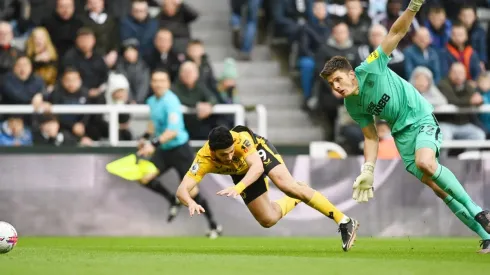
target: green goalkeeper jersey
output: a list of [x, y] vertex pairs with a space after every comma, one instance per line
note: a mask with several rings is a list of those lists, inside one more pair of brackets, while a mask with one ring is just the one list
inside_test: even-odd
[[356, 121], [362, 128], [374, 122], [374, 116], [387, 121], [391, 128], [393, 133], [395, 133], [429, 115], [433, 112], [433, 106], [426, 100], [420, 94], [413, 86], [388, 68], [388, 62], [392, 59], [384, 53], [380, 46], [374, 51], [368, 57], [362, 64], [355, 68], [355, 74], [357, 78], [359, 86], [359, 94], [345, 98], [345, 106], [352, 119]]

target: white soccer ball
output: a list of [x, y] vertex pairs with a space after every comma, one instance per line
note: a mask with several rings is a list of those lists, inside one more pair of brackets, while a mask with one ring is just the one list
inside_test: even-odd
[[10, 224], [6, 222], [0, 221], [0, 254], [8, 253], [9, 252], [13, 249], [17, 242], [18, 238], [17, 232], [15, 228]]

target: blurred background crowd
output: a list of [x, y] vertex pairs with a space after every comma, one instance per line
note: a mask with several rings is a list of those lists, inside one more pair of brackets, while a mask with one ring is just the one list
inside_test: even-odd
[[[171, 89], [180, 99], [182, 104], [197, 111], [184, 117], [192, 140], [206, 139], [209, 130], [216, 125], [233, 126], [233, 116], [213, 114], [212, 105], [219, 104], [267, 105], [270, 139], [281, 144], [307, 144], [315, 139], [338, 142], [351, 154], [362, 154], [362, 131], [347, 115], [341, 97], [331, 90], [326, 82], [317, 77], [325, 61], [336, 55], [345, 56], [356, 67], [378, 46], [409, 1], [402, 0], [161, 0], [0, 0], [0, 104], [32, 104], [37, 112], [33, 115], [17, 114], [1, 115], [0, 146], [54, 145], [91, 145], [96, 141], [107, 140], [109, 129], [107, 119], [102, 115], [52, 115], [49, 111], [54, 104], [143, 104], [152, 93], [151, 70], [162, 69], [168, 71], [172, 84]], [[419, 92], [435, 106], [452, 105], [467, 107], [490, 103], [490, 76], [487, 72], [489, 52], [486, 20], [481, 20], [478, 15], [487, 11], [490, 1], [427, 0], [407, 36], [393, 53], [389, 67], [415, 86]], [[444, 139], [485, 140], [490, 132], [490, 114], [437, 114]], [[396, 157], [397, 153], [386, 122], [377, 121], [381, 145], [381, 156]], [[119, 140], [137, 140], [140, 134], [135, 132], [134, 115], [119, 115]], [[253, 119], [246, 119], [254, 128]]]

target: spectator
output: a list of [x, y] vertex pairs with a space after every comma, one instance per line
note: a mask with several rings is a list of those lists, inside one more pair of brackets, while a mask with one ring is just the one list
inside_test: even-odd
[[425, 25], [428, 29], [431, 35], [432, 45], [436, 50], [441, 50], [445, 48], [450, 39], [451, 33], [452, 24], [450, 20], [446, 18], [446, 12], [443, 7], [439, 6], [440, 5], [436, 5], [429, 8], [428, 16], [428, 20], [426, 21]]
[[446, 68], [449, 68], [453, 63], [458, 62], [462, 62], [466, 69], [466, 79], [471, 80], [475, 80], [470, 83], [473, 83], [477, 79], [481, 71], [480, 64], [480, 60], [475, 50], [467, 43], [468, 41], [467, 30], [462, 24], [456, 23], [452, 25], [451, 38], [443, 54], [443, 58], [445, 58]]
[[326, 41], [331, 34], [332, 23], [328, 17], [327, 19], [327, 8], [326, 3], [322, 0], [318, 0], [313, 3], [313, 16], [308, 25], [301, 29], [299, 36], [298, 69], [299, 67], [300, 75], [301, 87], [303, 91], [305, 101], [311, 97], [312, 86], [314, 82], [315, 72], [315, 54], [320, 46]]
[[382, 120], [376, 122], [376, 127], [378, 135], [379, 140], [378, 151], [378, 159], [386, 160], [399, 159], [400, 157], [399, 153], [396, 146], [394, 139], [391, 134], [391, 130], [387, 122]]
[[421, 94], [428, 102], [434, 106], [439, 106], [448, 104], [448, 102], [444, 95], [442, 94], [435, 84], [435, 81], [433, 77], [432, 71], [426, 67], [420, 66], [414, 69], [410, 78], [410, 82]]
[[[129, 103], [129, 92], [130, 86], [128, 81], [125, 76], [121, 74], [112, 73], [109, 78], [107, 91], [106, 96], [106, 100], [107, 104], [112, 105], [110, 104], [124, 105]], [[119, 140], [132, 140], [132, 134], [129, 129], [130, 114], [119, 114]], [[109, 125], [105, 123], [104, 127], [107, 127], [107, 133]]]
[[[59, 105], [80, 105], [91, 104], [92, 102], [89, 96], [89, 92], [82, 84], [82, 78], [80, 73], [76, 68], [68, 67], [63, 72], [60, 85], [57, 85], [55, 89], [50, 96], [49, 100], [52, 104]], [[62, 130], [69, 132], [75, 136], [80, 141], [86, 144], [91, 144], [92, 139], [88, 137], [87, 129], [89, 126], [90, 115], [86, 114], [65, 114], [59, 116], [59, 121]]]
[[29, 0], [4, 0], [0, 2], [0, 21], [10, 22], [14, 36], [18, 37], [24, 34], [28, 30], [29, 26], [31, 13]]
[[100, 97], [104, 91], [106, 82], [107, 82], [109, 70], [102, 56], [96, 52], [94, 50], [96, 39], [93, 31], [87, 28], [81, 28], [77, 34], [76, 43], [75, 47], [68, 51], [63, 59], [62, 68], [73, 67], [77, 69], [80, 73], [84, 86], [89, 89], [89, 96], [93, 98]]
[[47, 87], [48, 92], [52, 91], [57, 78], [57, 70], [58, 56], [55, 48], [51, 41], [48, 31], [43, 27], [36, 27], [31, 34], [28, 39], [26, 45], [26, 51], [27, 55], [31, 60], [33, 64], [34, 72], [42, 78]]
[[173, 38], [172, 34], [169, 30], [165, 29], [160, 29], [157, 33], [154, 39], [154, 49], [151, 55], [146, 57], [147, 63], [152, 71], [156, 69], [166, 70], [170, 75], [172, 83], [177, 77], [180, 64], [185, 60], [185, 54], [180, 54], [174, 51], [173, 42]]
[[[359, 60], [362, 61], [366, 60], [371, 53], [379, 46], [388, 33], [386, 28], [382, 25], [378, 24], [375, 24], [370, 27], [368, 34], [368, 40], [369, 44], [365, 45], [361, 45], [358, 50], [359, 56]], [[399, 49], [395, 48], [392, 53], [390, 61], [388, 63], [388, 67], [396, 73], [401, 76], [405, 76], [405, 66], [404, 68], [405, 55]]]
[[272, 9], [273, 13], [274, 23], [275, 32], [277, 36], [284, 36], [288, 38], [289, 43], [292, 43], [297, 40], [299, 35], [300, 31], [306, 23], [312, 19], [312, 1], [306, 0], [302, 1], [288, 0], [277, 0], [279, 1], [274, 1], [274, 5]]
[[13, 36], [12, 27], [6, 22], [0, 21], [0, 78], [11, 70], [14, 65], [16, 59], [21, 53], [21, 51], [12, 45]]
[[353, 41], [350, 37], [349, 28], [345, 23], [338, 23], [333, 27], [332, 34], [328, 39], [326, 43], [319, 48], [317, 52], [315, 57], [316, 63], [316, 72], [320, 72], [323, 68], [326, 61], [337, 55], [346, 57], [346, 58], [350, 63], [354, 67], [360, 63], [358, 57], [358, 47], [354, 45]]
[[166, 29], [170, 30], [174, 38], [175, 50], [185, 49], [186, 46], [191, 37], [190, 29], [189, 24], [196, 20], [198, 17], [198, 12], [191, 7], [187, 4], [182, 1], [176, 0], [168, 0], [163, 2], [161, 11], [157, 18], [159, 21], [159, 26]]
[[75, 5], [74, 0], [57, 0], [56, 9], [51, 15], [43, 20], [41, 25], [45, 27], [48, 31], [58, 54], [59, 59], [62, 60], [66, 52], [75, 46], [75, 41], [78, 31], [83, 25], [82, 21], [74, 15], [75, 11]]
[[237, 94], [237, 80], [238, 74], [236, 66], [235, 60], [231, 58], [227, 58], [224, 62], [223, 72], [221, 74], [219, 78], [218, 89], [219, 94], [218, 101], [221, 104], [237, 104], [239, 100], [238, 101]]
[[87, 0], [86, 13], [82, 18], [85, 27], [89, 28], [94, 32], [96, 40], [96, 50], [99, 54], [104, 55], [105, 62], [110, 69], [113, 66], [117, 60], [117, 51], [119, 48], [119, 34], [120, 32], [118, 24], [115, 17], [105, 11], [104, 4], [105, 0]]
[[129, 82], [130, 90], [129, 99], [130, 97], [130, 103], [137, 104], [145, 104], [147, 98], [149, 94], [150, 84], [150, 70], [144, 60], [140, 56], [140, 54], [137, 49], [139, 45], [138, 40], [132, 38], [123, 42], [122, 58], [118, 60], [118, 63], [116, 67], [116, 71], [123, 74]]
[[63, 146], [73, 146], [77, 145], [77, 141], [73, 135], [70, 132], [60, 129], [60, 125], [59, 121], [56, 116], [50, 114], [46, 114], [38, 118], [39, 129], [33, 132], [33, 142], [35, 146], [57, 146], [55, 147]]
[[32, 64], [29, 58], [22, 56], [16, 60], [13, 71], [6, 74], [0, 85], [0, 90], [3, 104], [33, 104], [36, 109], [43, 108], [44, 99], [46, 92], [45, 85], [42, 79], [38, 76], [32, 73]]
[[476, 8], [473, 6], [464, 5], [459, 12], [458, 18], [466, 28], [468, 35], [468, 40], [473, 49], [478, 53], [479, 58], [481, 62], [482, 71], [486, 70], [484, 64], [488, 63], [487, 54], [487, 44], [486, 33], [485, 31], [478, 21], [476, 15]]
[[187, 47], [187, 59], [195, 63], [199, 68], [199, 81], [206, 85], [207, 89], [215, 94], [216, 98], [218, 95], [216, 79], [207, 55], [204, 48], [202, 41], [195, 39], [190, 41]]
[[126, 41], [132, 38], [137, 39], [139, 43], [138, 50], [141, 56], [146, 56], [151, 54], [153, 49], [153, 41], [158, 29], [158, 23], [156, 19], [150, 17], [148, 9], [148, 4], [146, 0], [133, 0], [132, 3], [131, 14], [128, 15], [121, 20], [120, 35], [121, 41]]
[[[478, 82], [478, 90], [481, 94], [483, 99], [483, 103], [486, 104], [490, 104], [490, 74], [488, 73], [484, 73], [479, 77]], [[480, 114], [480, 119], [486, 133], [487, 139], [490, 135], [490, 114], [488, 113], [484, 113]]]
[[32, 145], [32, 135], [30, 131], [24, 127], [24, 122], [21, 115], [11, 115], [8, 119], [1, 124], [0, 135], [0, 146], [25, 146]]
[[[387, 0], [387, 13], [374, 19], [373, 21], [382, 25], [389, 31], [394, 23], [403, 12], [402, 8], [403, 0]], [[406, 47], [411, 44], [411, 40], [415, 32], [420, 26], [416, 18], [413, 21], [409, 31], [405, 37], [398, 43], [398, 48], [402, 50]]]
[[33, 27], [39, 26], [42, 24], [42, 20], [50, 15], [55, 9], [57, 0], [29, 0], [30, 6], [30, 25]]
[[[480, 106], [483, 102], [483, 98], [468, 82], [466, 78], [465, 67], [462, 63], [456, 62], [451, 65], [448, 78], [441, 81], [439, 85], [440, 90], [448, 100], [448, 103], [461, 107]], [[441, 131], [445, 140], [461, 139], [464, 140], [485, 140], [486, 136], [484, 131], [477, 126], [476, 116], [473, 114], [452, 114], [450, 115], [442, 115], [438, 116]]]
[[[232, 12], [231, 17], [231, 24], [233, 31], [233, 44], [236, 49], [240, 51], [240, 59], [247, 60], [251, 59], [250, 55], [252, 51], [256, 32], [257, 28], [259, 9], [262, 4], [262, 0], [231, 0], [231, 8]], [[247, 15], [245, 27], [242, 31], [242, 17], [241, 19], [242, 9], [245, 5], [247, 8]]]
[[404, 50], [405, 58], [405, 73], [406, 79], [408, 79], [416, 67], [421, 66], [426, 67], [430, 69], [434, 78], [433, 79], [436, 84], [439, 82], [442, 76], [441, 71], [440, 62], [441, 64], [439, 53], [435, 49], [431, 47], [431, 39], [430, 34], [428, 29], [422, 26], [416, 33], [413, 39], [414, 44], [408, 47]]
[[192, 108], [196, 108], [197, 116], [193, 114], [188, 114], [184, 116], [185, 124], [192, 139], [205, 140], [209, 132], [214, 126], [214, 122], [210, 117], [212, 113], [212, 106], [216, 103], [216, 99], [203, 83], [199, 83], [199, 70], [196, 64], [190, 61], [186, 61], [181, 66], [179, 72], [179, 78], [173, 86], [172, 90], [180, 100], [183, 105]]
[[371, 19], [364, 10], [360, 0], [346, 0], [345, 4], [347, 11], [346, 15], [341, 20], [346, 23], [349, 27], [350, 34], [353, 39], [354, 44], [358, 45], [367, 44], [368, 40], [367, 34], [369, 29], [371, 25]]

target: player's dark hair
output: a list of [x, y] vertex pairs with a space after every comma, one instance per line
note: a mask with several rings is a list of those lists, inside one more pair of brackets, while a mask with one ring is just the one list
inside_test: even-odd
[[210, 149], [213, 151], [219, 150], [226, 149], [233, 145], [234, 142], [230, 130], [223, 126], [219, 126], [213, 129], [212, 129], [208, 136], [209, 144]]
[[320, 76], [324, 79], [326, 79], [337, 71], [340, 70], [348, 72], [354, 69], [346, 58], [342, 56], [335, 56], [326, 62], [326, 63], [323, 69], [320, 74]]

